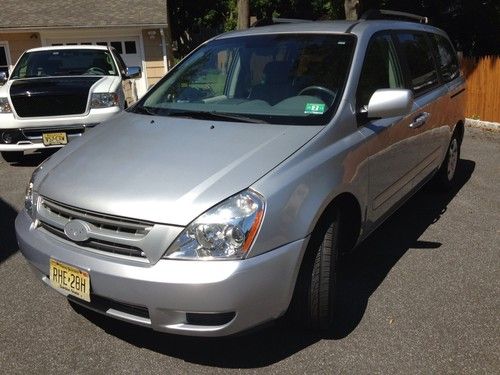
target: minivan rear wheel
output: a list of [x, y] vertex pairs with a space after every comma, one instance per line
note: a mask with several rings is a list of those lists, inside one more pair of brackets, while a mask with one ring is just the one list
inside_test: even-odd
[[335, 212], [335, 218], [329, 225], [323, 225], [314, 233], [311, 239], [301, 267], [291, 308], [293, 317], [295, 322], [307, 329], [318, 330], [326, 330], [332, 325], [337, 269], [339, 250], [339, 218], [338, 212]]
[[23, 157], [24, 153], [21, 151], [11, 151], [7, 152], [3, 151], [4, 152], [1, 152], [2, 157], [5, 161], [9, 163], [13, 163], [18, 161]]
[[444, 190], [445, 191], [449, 190], [454, 186], [456, 178], [456, 173], [459, 165], [460, 157], [460, 140], [456, 131], [453, 135], [448, 147], [445, 159], [443, 163], [434, 178], [434, 182], [436, 187], [440, 190]]

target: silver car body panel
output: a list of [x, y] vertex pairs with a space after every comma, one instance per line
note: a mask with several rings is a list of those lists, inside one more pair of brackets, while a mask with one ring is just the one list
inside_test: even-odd
[[[46, 166], [50, 171], [41, 184], [34, 186], [41, 195], [75, 207], [113, 215], [166, 224], [184, 226], [211, 207], [223, 200], [248, 187], [297, 150], [323, 127], [285, 126], [204, 121], [187, 119], [155, 118], [153, 124], [149, 115], [126, 114], [107, 123], [105, 129], [99, 129], [99, 134], [83, 142], [79, 147], [79, 153], [70, 154], [55, 167]], [[224, 148], [214, 148], [214, 143], [222, 144]], [[109, 193], [114, 192], [111, 201]]]

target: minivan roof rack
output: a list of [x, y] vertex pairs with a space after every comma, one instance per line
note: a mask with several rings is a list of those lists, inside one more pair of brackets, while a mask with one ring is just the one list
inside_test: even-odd
[[430, 23], [428, 17], [426, 17], [409, 13], [397, 11], [376, 9], [371, 9], [362, 14], [360, 19], [365, 20], [377, 20], [383, 19], [398, 20], [418, 22], [421, 23], [426, 24]]
[[268, 20], [264, 19], [258, 20], [251, 25], [251, 27], [256, 27], [272, 25], [279, 24], [289, 24], [296, 23], [313, 22], [313, 21], [305, 19], [280, 18], [272, 18], [272, 20]]

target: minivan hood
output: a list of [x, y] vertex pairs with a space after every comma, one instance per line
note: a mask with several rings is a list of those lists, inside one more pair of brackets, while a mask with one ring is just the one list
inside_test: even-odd
[[72, 206], [100, 213], [160, 223], [185, 226], [208, 209], [232, 195], [248, 187], [296, 151], [323, 128], [318, 126], [293, 126], [205, 121], [166, 117], [155, 117], [126, 113], [95, 129], [95, 134], [90, 133], [77, 148], [54, 166], [47, 162], [48, 170], [37, 189], [41, 195]]

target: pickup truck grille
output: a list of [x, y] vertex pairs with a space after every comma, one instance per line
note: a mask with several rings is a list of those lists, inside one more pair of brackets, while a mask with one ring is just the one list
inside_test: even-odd
[[10, 88], [10, 96], [15, 110], [18, 116], [23, 117], [34, 117], [55, 116], [84, 114], [87, 108], [87, 104], [91, 87], [104, 77], [99, 76], [77, 76], [73, 77], [42, 77], [14, 80]]
[[72, 115], [82, 114], [86, 112], [88, 97], [88, 93], [83, 94], [65, 95], [43, 96], [20, 96], [12, 97], [13, 107], [19, 117], [38, 117], [49, 116]]
[[[37, 209], [37, 217], [42, 228], [48, 232], [67, 241], [72, 242], [80, 246], [104, 252], [135, 257], [145, 258], [146, 256], [141, 247], [142, 241], [152, 229], [154, 224], [109, 216], [75, 208], [43, 197], [41, 197]], [[67, 223], [76, 219], [83, 221], [90, 226], [89, 239], [82, 242], [72, 241], [65, 233], [64, 229]]]

